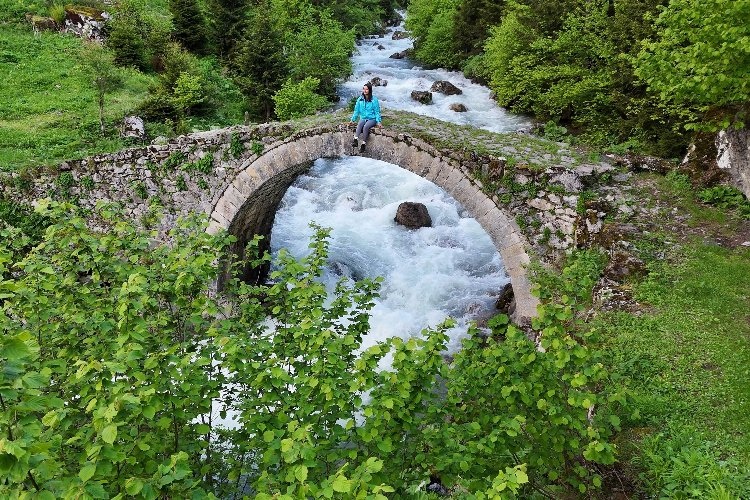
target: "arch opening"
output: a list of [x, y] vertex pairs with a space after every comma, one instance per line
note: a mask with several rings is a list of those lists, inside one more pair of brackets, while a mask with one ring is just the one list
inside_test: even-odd
[[[232, 252], [242, 258], [246, 243], [256, 234], [264, 236], [262, 249], [269, 249], [270, 234], [278, 207], [288, 188], [301, 173], [307, 170], [315, 159], [341, 157], [352, 153], [349, 132], [337, 131], [290, 139], [267, 151], [238, 173], [213, 207], [210, 230], [224, 229], [238, 238]], [[530, 260], [525, 248], [525, 240], [513, 219], [496, 205], [461, 169], [454, 160], [440, 155], [429, 145], [417, 139], [394, 137], [375, 132], [368, 143], [367, 157], [391, 163], [425, 178], [443, 189], [466, 209], [489, 235], [502, 258], [516, 295], [515, 320], [535, 316], [538, 301], [531, 293], [531, 286], [524, 270]], [[243, 269], [242, 278], [256, 283], [263, 279], [265, 270]], [[220, 279], [219, 286], [225, 281]]]

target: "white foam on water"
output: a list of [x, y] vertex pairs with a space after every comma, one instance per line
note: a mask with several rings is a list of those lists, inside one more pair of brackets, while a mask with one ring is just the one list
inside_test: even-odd
[[[310, 172], [299, 177], [287, 192], [277, 213], [271, 237], [272, 252], [276, 253], [283, 247], [298, 259], [309, 253], [308, 244], [313, 231], [309, 226], [310, 221], [332, 229], [329, 252], [329, 263], [322, 279], [331, 290], [342, 275], [357, 279], [383, 277], [384, 281], [371, 316], [371, 332], [365, 342], [366, 346], [393, 336], [407, 337], [419, 334], [422, 329], [436, 326], [450, 315], [458, 321], [450, 333], [451, 340], [449, 350], [457, 349], [469, 321], [477, 317], [491, 315], [497, 295], [508, 280], [499, 255], [488, 235], [474, 219], [470, 218], [462, 206], [436, 185], [392, 164], [361, 157], [346, 157], [338, 159], [323, 159], [316, 161]], [[398, 205], [405, 200], [426, 204], [434, 227], [411, 230], [397, 224], [394, 219]]]
[[[491, 97], [491, 92], [488, 88], [470, 81], [462, 73], [443, 69], [427, 69], [408, 59], [390, 59], [390, 55], [412, 47], [414, 41], [410, 38], [392, 40], [393, 33], [387, 33], [383, 38], [369, 37], [359, 41], [358, 51], [352, 56], [353, 74], [349, 79], [340, 85], [338, 91], [341, 97], [339, 105], [344, 107], [351, 97], [361, 94], [363, 84], [376, 76], [388, 81], [387, 86], [374, 87], [373, 94], [377, 96], [383, 109], [404, 110], [459, 124], [472, 126], [496, 132], [507, 132], [530, 129], [532, 123], [529, 118], [511, 114], [499, 106]], [[440, 80], [447, 80], [462, 90], [463, 94], [450, 96], [434, 92], [432, 104], [425, 105], [411, 99], [410, 95], [413, 90], [429, 90], [433, 83]], [[463, 104], [469, 110], [465, 112], [457, 112], [450, 110], [449, 106], [454, 103]], [[404, 31], [404, 27], [402, 22], [394, 31]], [[382, 45], [383, 51], [377, 48]], [[384, 126], [389, 126], [385, 120]]]

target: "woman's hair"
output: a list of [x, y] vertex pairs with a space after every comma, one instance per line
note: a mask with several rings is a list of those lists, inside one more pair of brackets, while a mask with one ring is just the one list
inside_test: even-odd
[[371, 101], [372, 99], [373, 94], [372, 89], [372, 83], [368, 81], [363, 85], [367, 87], [369, 91], [367, 96], [365, 98], [367, 101]]

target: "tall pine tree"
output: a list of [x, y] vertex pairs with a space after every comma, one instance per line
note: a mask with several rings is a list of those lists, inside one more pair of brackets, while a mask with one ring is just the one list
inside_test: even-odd
[[209, 14], [210, 31], [215, 44], [216, 54], [223, 60], [229, 56], [242, 32], [244, 22], [246, 13], [249, 8], [249, 4], [248, 0], [209, 0], [208, 4], [210, 9]]
[[174, 27], [173, 36], [183, 47], [191, 52], [199, 54], [205, 53], [208, 44], [207, 40], [205, 20], [198, 4], [195, 0], [170, 0], [169, 5], [173, 18], [173, 25]]
[[454, 20], [454, 37], [457, 49], [463, 57], [470, 57], [481, 52], [483, 44], [488, 35], [489, 28], [500, 23], [505, 6], [505, 0], [464, 0], [458, 5]]
[[251, 13], [242, 34], [230, 57], [230, 66], [235, 82], [247, 100], [252, 115], [267, 121], [273, 117], [274, 105], [273, 96], [281, 87], [288, 77], [288, 67], [283, 52], [283, 43], [282, 36], [267, 18], [266, 13], [270, 12], [270, 0], [262, 0]]

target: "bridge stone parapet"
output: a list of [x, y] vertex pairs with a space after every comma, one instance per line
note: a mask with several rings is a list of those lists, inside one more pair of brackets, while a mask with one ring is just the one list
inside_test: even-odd
[[[289, 185], [317, 159], [355, 154], [351, 147], [352, 132], [344, 123], [344, 115], [340, 113], [317, 117], [309, 121], [243, 126], [186, 135], [171, 141], [65, 163], [31, 180], [23, 195], [24, 199], [44, 197], [52, 193], [77, 200], [83, 207], [91, 207], [100, 199], [119, 203], [126, 213], [146, 226], [167, 232], [179, 217], [195, 211], [209, 215], [209, 231], [226, 230], [237, 237], [235, 252], [241, 255], [245, 245], [255, 234], [265, 235], [267, 245], [278, 206]], [[475, 151], [489, 140], [499, 140], [500, 135], [469, 131], [435, 120], [406, 113], [386, 112], [387, 128], [373, 130], [365, 156], [395, 164], [435, 183], [460, 202], [487, 232], [501, 255], [514, 288], [516, 300], [516, 319], [535, 316], [538, 301], [531, 293], [531, 286], [526, 274], [531, 244], [516, 223], [516, 213], [487, 190], [480, 179], [482, 166]], [[526, 137], [516, 136], [509, 147], [516, 151], [529, 142]], [[446, 140], [448, 133], [456, 135]]]

